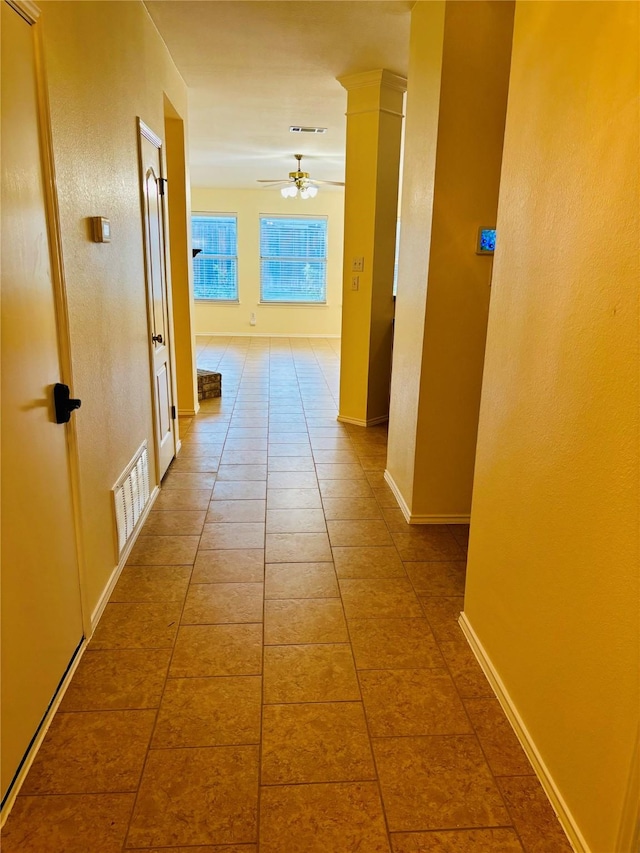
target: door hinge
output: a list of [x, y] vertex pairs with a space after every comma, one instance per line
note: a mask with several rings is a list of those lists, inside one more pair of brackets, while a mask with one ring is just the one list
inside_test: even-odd
[[171, 407], [171, 417], [174, 421], [176, 418], [176, 407], [177, 406], [173, 405]]
[[164, 197], [166, 189], [167, 179], [163, 178], [159, 178], [158, 180], [159, 190], [159, 194]]

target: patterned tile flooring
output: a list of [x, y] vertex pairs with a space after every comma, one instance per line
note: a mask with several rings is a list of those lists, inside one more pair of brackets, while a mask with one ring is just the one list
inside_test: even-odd
[[223, 398], [204, 402], [198, 417], [181, 422], [182, 446], [16, 802], [3, 834], [2, 853], [170, 853], [467, 853], [564, 853], [571, 849], [524, 754], [457, 625], [463, 601], [467, 529], [463, 526], [408, 526], [384, 478], [386, 429], [361, 429], [336, 422], [340, 342], [326, 339], [200, 338], [198, 365], [223, 373]]

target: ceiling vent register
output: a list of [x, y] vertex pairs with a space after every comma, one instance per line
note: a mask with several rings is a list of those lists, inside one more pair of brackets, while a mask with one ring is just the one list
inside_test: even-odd
[[320, 127], [298, 126], [291, 126], [289, 129], [291, 133], [301, 133], [320, 134], [324, 134], [327, 132], [327, 128]]

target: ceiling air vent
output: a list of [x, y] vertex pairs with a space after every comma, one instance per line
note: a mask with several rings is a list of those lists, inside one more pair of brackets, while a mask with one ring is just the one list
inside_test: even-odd
[[298, 126], [290, 126], [290, 132], [295, 133], [325, 134], [327, 132], [327, 128], [318, 127]]

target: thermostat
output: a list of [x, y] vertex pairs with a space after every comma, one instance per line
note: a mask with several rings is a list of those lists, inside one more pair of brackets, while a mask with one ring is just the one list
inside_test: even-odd
[[97, 216], [92, 218], [93, 238], [94, 242], [103, 243], [110, 242], [110, 220], [104, 217]]
[[478, 237], [477, 241], [476, 254], [493, 254], [495, 249], [496, 239], [496, 229], [494, 228], [481, 227], [478, 231]]

